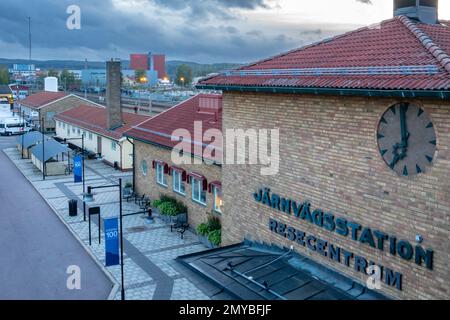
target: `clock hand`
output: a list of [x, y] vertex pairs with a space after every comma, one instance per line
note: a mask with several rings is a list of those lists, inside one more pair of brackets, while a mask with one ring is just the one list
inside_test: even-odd
[[406, 157], [407, 154], [408, 142], [410, 135], [411, 134], [407, 131], [406, 114], [408, 104], [404, 103], [400, 105], [400, 123], [401, 139], [401, 143], [396, 143], [393, 147], [392, 153], [394, 156], [389, 166], [393, 169], [398, 162]]
[[407, 108], [407, 104], [401, 104], [400, 109], [400, 117], [401, 135], [402, 143], [401, 141], [402, 151], [401, 157], [404, 158], [406, 155], [408, 145], [409, 133], [407, 130], [406, 115]]

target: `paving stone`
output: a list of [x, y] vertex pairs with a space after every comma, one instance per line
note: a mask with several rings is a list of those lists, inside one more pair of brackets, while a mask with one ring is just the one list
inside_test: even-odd
[[[132, 247], [133, 255], [129, 256], [125, 249], [124, 256], [124, 272], [126, 295], [126, 300], [151, 300], [159, 289], [159, 296], [166, 296], [176, 300], [205, 300], [209, 297], [190, 281], [177, 269], [175, 259], [179, 256], [208, 249], [200, 244], [196, 235], [189, 231], [184, 234], [183, 240], [177, 232], [170, 232], [170, 226], [155, 217], [151, 224], [144, 213], [123, 218], [124, 237]], [[68, 199], [77, 199], [82, 202], [83, 187], [81, 183], [75, 184], [71, 176], [49, 177], [43, 182], [42, 175], [28, 159], [22, 160], [19, 151], [13, 148], [4, 150], [22, 172], [55, 209], [57, 214], [62, 218], [77, 235], [101, 264], [105, 263], [105, 250], [104, 235], [101, 231], [101, 244], [98, 243], [98, 234], [97, 217], [93, 217], [91, 227], [93, 245], [89, 246], [88, 235], [88, 222], [83, 221], [83, 207], [78, 205], [78, 215], [74, 217], [69, 217], [68, 206]], [[86, 163], [86, 186], [102, 186], [117, 182], [120, 177], [125, 181], [132, 181], [132, 174], [128, 172], [119, 172], [101, 162], [89, 159]], [[94, 190], [95, 196], [95, 201], [87, 207], [100, 206], [102, 219], [119, 216], [119, 196], [117, 191], [113, 188]], [[139, 206], [133, 202], [123, 201], [123, 214], [141, 212]], [[121, 280], [120, 265], [106, 268], [119, 284]], [[120, 299], [120, 290], [118, 291], [114, 299]], [[155, 272], [154, 278], [150, 273]]]

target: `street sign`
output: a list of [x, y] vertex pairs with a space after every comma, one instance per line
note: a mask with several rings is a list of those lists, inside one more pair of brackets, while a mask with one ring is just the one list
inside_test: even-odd
[[105, 241], [105, 253], [106, 267], [111, 266], [120, 265], [119, 258], [119, 235], [118, 224], [119, 226], [118, 218], [104, 219]]
[[83, 162], [82, 156], [78, 155], [74, 157], [74, 182], [77, 183], [81, 182], [83, 181], [82, 172], [82, 160]]

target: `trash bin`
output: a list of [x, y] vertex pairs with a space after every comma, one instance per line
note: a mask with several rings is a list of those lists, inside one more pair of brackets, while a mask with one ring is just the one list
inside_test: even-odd
[[73, 217], [76, 216], [77, 216], [77, 200], [69, 200], [69, 216]]

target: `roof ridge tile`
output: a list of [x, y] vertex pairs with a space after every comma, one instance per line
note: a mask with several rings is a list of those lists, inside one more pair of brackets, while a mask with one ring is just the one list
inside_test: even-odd
[[[359, 28], [342, 33], [329, 37], [320, 40], [309, 44], [304, 45], [300, 47], [296, 48], [274, 55], [267, 58], [263, 59], [241, 66], [234, 70], [240, 70], [248, 68], [268, 61], [288, 55], [292, 53], [304, 50], [323, 44], [354, 34], [366, 30], [371, 29], [376, 26], [394, 21], [396, 18], [394, 17], [374, 24], [363, 26]], [[207, 80], [209, 78], [206, 78], [201, 81]], [[212, 78], [216, 76], [211, 76]]]
[[428, 34], [421, 29], [413, 22], [409, 18], [405, 16], [399, 16], [398, 18], [405, 26], [419, 41], [429, 52], [441, 65], [450, 75], [450, 58], [449, 54], [440, 48], [431, 38]]

